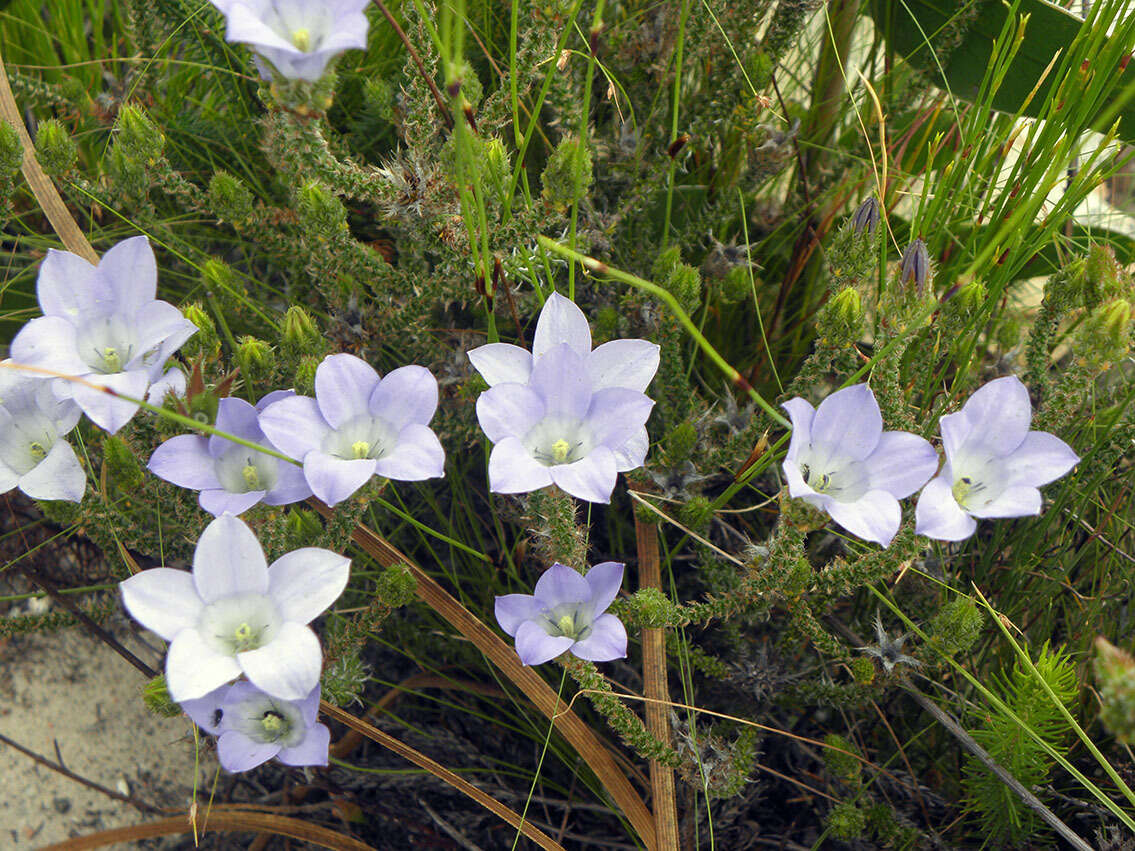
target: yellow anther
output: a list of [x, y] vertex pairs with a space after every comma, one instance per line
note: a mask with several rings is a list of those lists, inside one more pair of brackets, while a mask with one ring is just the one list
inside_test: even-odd
[[353, 443], [351, 447], [354, 459], [363, 459], [368, 457], [371, 449], [369, 442], [359, 440]]
[[102, 359], [107, 374], [121, 372], [123, 367], [121, 357], [115, 347], [105, 347], [102, 353]]
[[952, 494], [955, 500], [960, 506], [964, 508], [968, 499], [974, 488], [972, 479], [969, 477], [960, 477], [954, 484], [952, 488]]
[[254, 465], [249, 464], [242, 468], [242, 476], [249, 491], [262, 490], [258, 470]]
[[240, 642], [248, 641], [252, 636], [252, 629], [250, 625], [245, 622], [240, 624], [234, 631], [234, 637]]
[[574, 636], [575, 631], [574, 624], [574, 616], [565, 614], [559, 618], [557, 625], [562, 635], [569, 636]]
[[265, 714], [262, 720], [262, 726], [265, 731], [269, 733], [276, 733], [283, 729], [284, 725], [283, 719], [275, 713], [270, 712]]
[[32, 442], [29, 447], [29, 451], [33, 458], [37, 460], [41, 460], [46, 456], [47, 452], [43, 445], [38, 442]]
[[557, 463], [563, 463], [566, 461], [571, 448], [570, 444], [565, 440], [561, 438], [551, 446], [554, 461]]
[[292, 36], [292, 42], [296, 48], [304, 52], [309, 52], [311, 49], [311, 41], [310, 32], [305, 28], [301, 28], [293, 31]]

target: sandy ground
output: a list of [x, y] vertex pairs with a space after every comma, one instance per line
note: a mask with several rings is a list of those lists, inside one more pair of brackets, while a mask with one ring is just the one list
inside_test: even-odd
[[[169, 719], [155, 716], [146, 709], [139, 693], [146, 679], [113, 651], [78, 628], [50, 634], [37, 634], [0, 641], [0, 732], [26, 748], [54, 762], [59, 754], [67, 768], [87, 779], [159, 807], [186, 810], [191, 799], [194, 770], [194, 752], [190, 722], [184, 717]], [[73, 836], [87, 835], [101, 829], [128, 826], [152, 818], [132, 806], [80, 785], [0, 743], [0, 849], [40, 849]], [[114, 634], [148, 664], [157, 666], [161, 657], [157, 638], [150, 647], [121, 624]], [[216, 766], [212, 754], [202, 753], [201, 782], [209, 784]], [[116, 848], [137, 847], [119, 844]]]

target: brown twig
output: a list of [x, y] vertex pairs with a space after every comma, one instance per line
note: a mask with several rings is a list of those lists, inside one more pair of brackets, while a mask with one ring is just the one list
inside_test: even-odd
[[[667, 745], [671, 744], [671, 733], [666, 704], [657, 701], [669, 701], [669, 696], [664, 629], [643, 628], [642, 636], [644, 695], [649, 699], [645, 706], [646, 727], [651, 734]], [[671, 768], [655, 760], [651, 760], [650, 767], [653, 812], [658, 844], [661, 849], [679, 849], [674, 776]], [[639, 566], [639, 587], [661, 590], [661, 577], [657, 527], [640, 519], [636, 511], [635, 528]]]
[[385, 732], [331, 704], [321, 700], [321, 709], [324, 714], [342, 723], [425, 770], [468, 796], [521, 832], [546, 851], [564, 851], [563, 847], [512, 810], [440, 764]]
[[95, 782], [73, 772], [60, 763], [54, 762], [28, 749], [0, 733], [0, 742], [16, 750], [36, 762], [65, 777], [115, 800], [132, 805], [141, 811], [148, 814], [157, 814], [165, 811], [155, 806], [118, 792]]
[[[558, 730], [583, 758], [639, 835], [647, 849], [658, 849], [652, 814], [616, 763], [612, 755], [589, 727], [573, 711], [565, 711], [557, 693], [532, 669], [521, 664], [513, 648], [507, 645], [491, 630], [422, 569], [375, 532], [362, 524], [358, 524], [352, 537], [359, 547], [383, 566], [406, 565], [415, 579], [417, 596], [473, 644], [506, 676], [522, 691], [545, 716], [554, 721]], [[309, 503], [326, 518], [332, 510], [313, 498]]]
[[382, 0], [373, 0], [374, 4], [378, 7], [404, 45], [418, 69], [420, 74], [430, 88], [448, 130], [453, 130], [454, 122], [443, 96], [432, 77], [428, 72], [419, 54], [408, 38], [405, 32]]
[[17, 131], [24, 149], [24, 156], [21, 169], [28, 184], [55, 232], [67, 249], [94, 264], [98, 263], [99, 258], [71, 215], [52, 182], [43, 171], [36, 158], [34, 145], [26, 128], [11, 90], [2, 55], [0, 55], [0, 116]]

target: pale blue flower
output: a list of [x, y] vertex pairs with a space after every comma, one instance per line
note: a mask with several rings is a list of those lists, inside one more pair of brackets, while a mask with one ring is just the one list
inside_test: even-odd
[[[238, 515], [261, 501], [269, 505], [284, 505], [305, 499], [312, 494], [301, 468], [291, 463], [232, 442], [220, 436], [180, 435], [167, 440], [155, 450], [147, 468], [156, 475], [179, 486], [200, 491], [199, 502], [201, 508], [217, 516], [227, 512]], [[293, 391], [276, 391], [266, 396], [255, 407], [243, 400], [229, 397], [219, 400], [216, 429], [274, 449], [258, 424], [258, 413], [269, 404], [294, 395]]]
[[[37, 282], [37, 297], [44, 316], [28, 322], [11, 342], [11, 356], [15, 362], [81, 378], [86, 384], [59, 379], [55, 381], [56, 394], [71, 398], [98, 427], [114, 433], [133, 417], [139, 405], [115, 394], [160, 404], [166, 391], [184, 392], [185, 378], [176, 368], [163, 373], [167, 361], [197, 329], [174, 305], [156, 299], [157, 270], [153, 252], [145, 235], [125, 240], [108, 250], [96, 267], [75, 254], [51, 250], [41, 266]], [[106, 393], [96, 388], [107, 387], [112, 393]]]
[[883, 431], [881, 412], [873, 393], [865, 383], [841, 389], [824, 399], [816, 409], [799, 396], [781, 405], [789, 412], [793, 428], [789, 447], [782, 466], [793, 498], [799, 498], [829, 514], [842, 528], [866, 540], [888, 546], [902, 524], [898, 500], [911, 495], [930, 479], [937, 467], [938, 457], [928, 440], [903, 431]]
[[959, 412], [941, 417], [940, 428], [946, 460], [938, 476], [923, 489], [916, 507], [916, 532], [936, 540], [957, 541], [970, 537], [976, 529], [976, 518], [1007, 518], [1040, 514], [1042, 503], [1039, 487], [1063, 476], [1081, 459], [1064, 441], [1047, 432], [1029, 431], [1033, 411], [1027, 388], [1013, 375], [991, 381], [975, 391]]
[[284, 764], [295, 766], [324, 766], [328, 764], [330, 732], [326, 725], [316, 722], [321, 692], [318, 684], [303, 699], [291, 701], [269, 695], [250, 683], [242, 681], [221, 687], [200, 698], [183, 701], [180, 706], [200, 728], [218, 737], [217, 754], [222, 767], [231, 772], [247, 771], [274, 757]]
[[[593, 349], [590, 328], [582, 311], [569, 299], [553, 291], [546, 301], [537, 320], [532, 351], [507, 343], [492, 343], [469, 350], [468, 358], [491, 388], [501, 383], [528, 384], [534, 362], [560, 344], [566, 344], [583, 359], [592, 390], [596, 392], [609, 388], [625, 388], [644, 394], [659, 367], [660, 349], [658, 345], [642, 339], [623, 339], [610, 341]], [[644, 423], [620, 445], [613, 448], [618, 472], [630, 471], [642, 465], [649, 447], [648, 431]]]
[[626, 657], [627, 636], [624, 626], [614, 615], [606, 612], [621, 588], [624, 564], [605, 561], [596, 565], [584, 576], [564, 564], [556, 563], [537, 580], [533, 595], [513, 594], [495, 597], [495, 615], [503, 630], [515, 639], [517, 652], [524, 665], [539, 665], [569, 651], [578, 658], [599, 662]]
[[62, 438], [74, 428], [82, 413], [71, 400], [57, 398], [50, 383], [11, 367], [12, 360], [0, 362], [0, 494], [16, 487], [35, 499], [81, 501], [85, 490], [86, 473], [70, 445]]
[[322, 659], [319, 641], [307, 624], [331, 605], [344, 590], [349, 576], [349, 559], [321, 548], [302, 548], [286, 554], [269, 566], [252, 529], [230, 513], [213, 520], [200, 536], [195, 552], [192, 573], [164, 567], [145, 570], [120, 583], [125, 607], [137, 621], [169, 642], [165, 673], [171, 699], [179, 702], [199, 698], [243, 673], [254, 685], [273, 696], [292, 701], [306, 698], [319, 681]]
[[382, 379], [372, 367], [351, 354], [335, 354], [324, 359], [315, 372], [315, 397], [296, 396], [267, 405], [259, 417], [260, 428], [280, 451], [303, 462], [303, 472], [313, 493], [328, 505], [334, 505], [353, 494], [374, 475], [402, 481], [416, 481], [443, 476], [445, 453], [435, 434], [428, 426], [438, 406], [438, 381], [424, 367], [410, 365], [393, 370]]
[[285, 78], [315, 82], [323, 76], [332, 60], [345, 50], [355, 48], [364, 49], [367, 45], [368, 20], [363, 12], [370, 0], [210, 0], [227, 18], [226, 40], [248, 44], [257, 52], [256, 63], [264, 79], [271, 79], [273, 70]]

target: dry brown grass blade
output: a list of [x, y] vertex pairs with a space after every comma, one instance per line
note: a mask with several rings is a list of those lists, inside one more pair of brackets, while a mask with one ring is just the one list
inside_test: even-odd
[[[608, 751], [585, 723], [574, 713], [565, 709], [558, 696], [537, 673], [521, 664], [515, 652], [417, 565], [368, 527], [358, 524], [353, 535], [355, 543], [384, 566], [407, 565], [415, 579], [417, 596], [468, 639], [544, 713], [586, 762], [636, 831], [647, 849], [659, 849], [652, 814]], [[325, 516], [330, 516], [331, 509], [314, 499], [310, 502]]]
[[322, 700], [320, 709], [326, 714], [427, 771], [465, 794], [515, 828], [546, 851], [565, 851], [562, 846], [509, 808], [435, 761], [374, 726]]
[[[344, 834], [297, 819], [267, 813], [232, 811], [213, 811], [203, 829], [219, 831], [243, 831], [268, 833], [303, 841], [335, 851], [377, 851], [372, 846]], [[102, 831], [45, 847], [40, 851], [82, 851], [154, 837], [189, 833], [194, 829], [185, 815], [127, 827]]]
[[[649, 732], [663, 742], [670, 744], [671, 736], [667, 705], [662, 701], [670, 701], [664, 629], [644, 629], [642, 631], [644, 694], [647, 699], [645, 707], [646, 726]], [[650, 763], [650, 774], [653, 793], [652, 803], [658, 844], [661, 849], [679, 849], [674, 775], [671, 768], [653, 759]], [[639, 565], [639, 587], [661, 590], [661, 576], [657, 528], [654, 524], [642, 522], [636, 511], [635, 527]]]
[[24, 149], [22, 171], [33, 193], [57, 235], [68, 251], [78, 255], [96, 265], [100, 259], [74, 220], [53, 184], [43, 171], [36, 159], [34, 145], [26, 128], [10, 87], [2, 55], [0, 55], [0, 116], [14, 127], [19, 135]]

